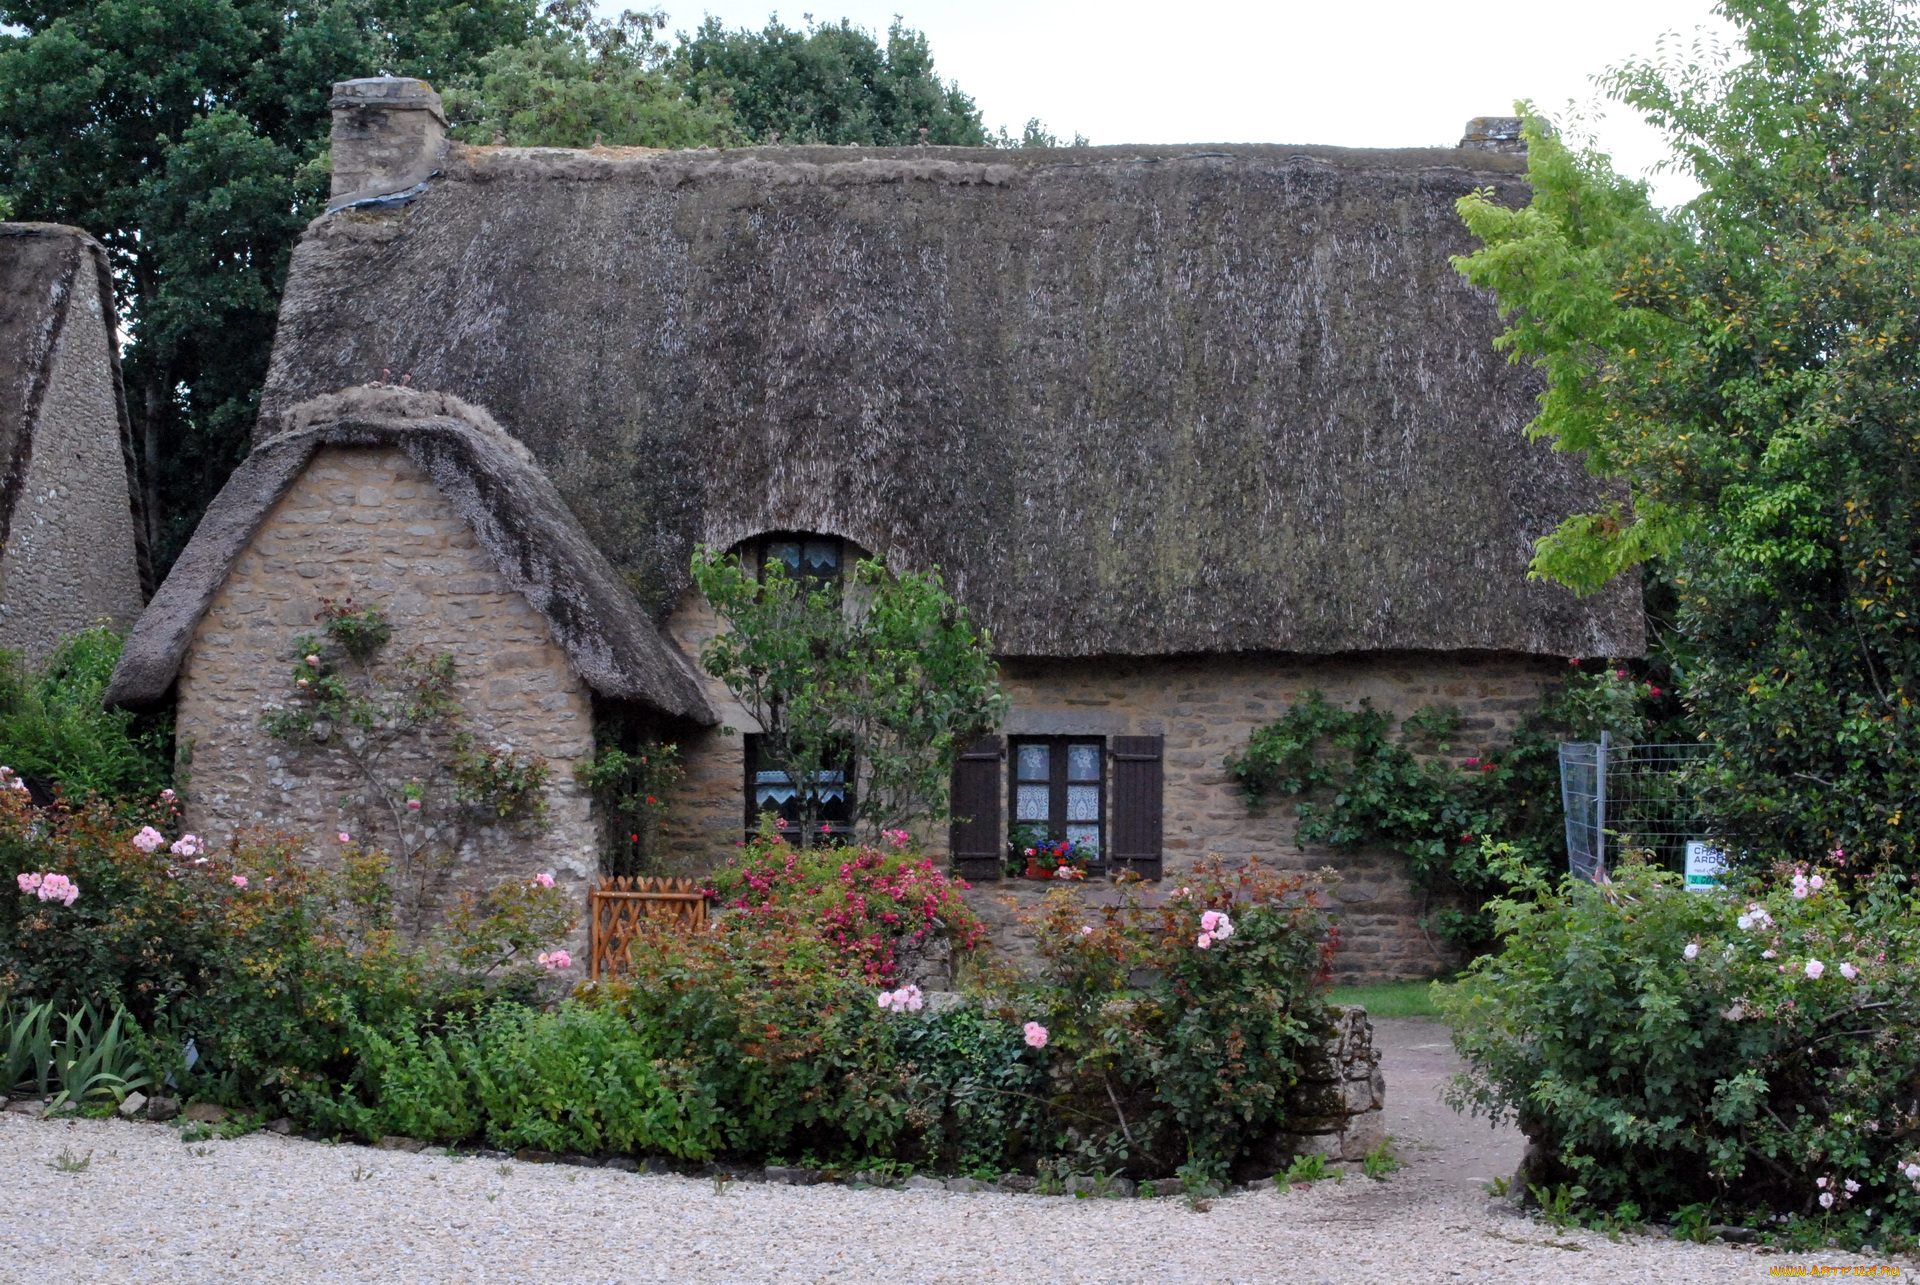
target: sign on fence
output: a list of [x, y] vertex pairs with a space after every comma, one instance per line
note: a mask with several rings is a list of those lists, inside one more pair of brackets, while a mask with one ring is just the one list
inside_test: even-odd
[[1719, 877], [1725, 867], [1725, 859], [1723, 851], [1704, 840], [1689, 840], [1685, 846], [1685, 861], [1684, 870], [1685, 886], [1690, 891], [1713, 891], [1719, 887]]
[[589, 892], [590, 922], [589, 977], [594, 979], [624, 970], [629, 962], [628, 945], [639, 932], [649, 929], [696, 931], [706, 924], [706, 899], [694, 879], [639, 877], [609, 877]]

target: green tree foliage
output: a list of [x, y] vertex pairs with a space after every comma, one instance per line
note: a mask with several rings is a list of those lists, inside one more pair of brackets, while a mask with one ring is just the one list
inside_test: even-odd
[[455, 138], [474, 143], [502, 142], [516, 146], [586, 147], [596, 144], [666, 148], [728, 145], [744, 140], [724, 97], [691, 98], [665, 68], [672, 49], [656, 35], [667, 17], [664, 13], [626, 11], [616, 20], [596, 19], [585, 0], [549, 5], [550, 29], [524, 42], [496, 49], [480, 58], [472, 75], [446, 91], [445, 103]]
[[727, 103], [749, 141], [857, 145], [985, 145], [988, 139], [973, 101], [955, 85], [938, 80], [926, 36], [894, 20], [883, 47], [872, 34], [843, 20], [837, 24], [812, 24], [800, 32], [773, 20], [760, 32], [726, 29], [711, 16], [675, 50], [676, 74], [701, 103]]
[[[762, 761], [795, 782], [814, 783], [830, 761], [850, 750], [858, 772], [855, 817], [873, 827], [912, 826], [946, 815], [947, 785], [954, 762], [967, 745], [996, 726], [1006, 706], [985, 634], [974, 630], [964, 609], [948, 596], [937, 570], [894, 577], [880, 562], [861, 561], [845, 598], [837, 586], [807, 589], [772, 558], [757, 578], [733, 556], [723, 559], [703, 549], [694, 559], [693, 578], [728, 627], [702, 647], [702, 664], [724, 683], [760, 725]], [[803, 823], [810, 834], [821, 802], [810, 785], [801, 790]]]
[[0, 652], [0, 761], [37, 785], [54, 787], [77, 801], [93, 793], [123, 812], [145, 808], [172, 777], [171, 715], [145, 716], [104, 706], [103, 695], [121, 651], [122, 637], [103, 626], [66, 639], [39, 668], [30, 667], [14, 654]]
[[1495, 291], [1511, 323], [1501, 344], [1543, 368], [1550, 382], [1532, 431], [1630, 486], [1631, 503], [1572, 518], [1538, 547], [1535, 572], [1587, 591], [1637, 563], [1656, 558], [1679, 602], [1669, 649], [1702, 737], [1719, 743], [1707, 801], [1738, 848], [1805, 856], [1838, 847], [1868, 860], [1913, 864], [1920, 755], [1915, 726], [1920, 515], [1920, 334], [1910, 296], [1920, 258], [1920, 179], [1913, 140], [1920, 125], [1920, 34], [1910, 4], [1876, 0], [1725, 0], [1719, 9], [1741, 30], [1743, 61], [1633, 62], [1609, 74], [1610, 91], [1664, 129], [1705, 193], [1683, 211], [1662, 214], [1600, 154], [1576, 150], [1529, 122], [1531, 205], [1509, 211], [1482, 194], [1461, 201], [1461, 214], [1486, 246], [1457, 264], [1470, 280]]
[[112, 257], [131, 342], [124, 365], [157, 553], [168, 562], [244, 450], [264, 373], [291, 241], [324, 198], [329, 86], [340, 79], [387, 73], [442, 79], [470, 72], [481, 54], [539, 31], [537, 0], [329, 0], [303, 6], [264, 0], [43, 0], [27, 4], [0, 1], [0, 22], [18, 30], [0, 37], [0, 182], [20, 217], [78, 224], [101, 239]]

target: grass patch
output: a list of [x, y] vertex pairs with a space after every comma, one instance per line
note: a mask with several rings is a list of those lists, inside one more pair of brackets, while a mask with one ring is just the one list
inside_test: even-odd
[[1394, 1018], [1409, 1017], [1438, 1017], [1439, 1013], [1432, 1000], [1429, 982], [1418, 981], [1354, 987], [1334, 987], [1328, 993], [1329, 1002], [1336, 1004], [1364, 1006], [1372, 1017]]

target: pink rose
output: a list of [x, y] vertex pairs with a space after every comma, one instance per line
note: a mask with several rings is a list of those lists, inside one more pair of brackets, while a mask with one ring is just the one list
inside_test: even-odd
[[547, 872], [542, 872], [534, 876], [533, 882], [535, 885], [543, 888], [550, 888], [554, 886], [554, 880], [552, 874]]
[[1817, 959], [1810, 959], [1805, 966], [1805, 975], [1811, 979], [1818, 979], [1825, 973], [1825, 965]]
[[247, 877], [240, 875], [235, 875], [231, 877], [231, 883], [237, 888], [244, 890], [248, 885], [248, 881]]
[[17, 875], [17, 881], [20, 892], [30, 894], [37, 892], [42, 885], [44, 876], [38, 873], [23, 872]]
[[187, 857], [194, 857], [205, 851], [205, 845], [196, 835], [186, 834], [172, 844], [169, 850], [175, 855]]
[[1023, 1026], [1024, 1041], [1029, 1046], [1037, 1049], [1046, 1048], [1049, 1037], [1047, 1029], [1036, 1021], [1030, 1021]]
[[545, 953], [538, 956], [538, 962], [550, 970], [558, 970], [570, 967], [572, 963], [570, 955], [566, 950], [557, 950], [549, 954]]
[[343, 831], [338, 833], [337, 838], [340, 843], [345, 844], [352, 842], [350, 833]]
[[1196, 943], [1197, 947], [1202, 950], [1209, 949], [1213, 943], [1214, 938], [1211, 934], [1203, 932], [1198, 937]]
[[175, 791], [169, 787], [161, 791], [159, 797], [164, 801], [172, 801], [177, 797]]
[[163, 834], [151, 826], [144, 826], [133, 836], [131, 843], [141, 852], [150, 854], [165, 846], [166, 842]]
[[1859, 974], [1858, 968], [1850, 962], [1843, 962], [1839, 967], [1839, 971], [1844, 978], [1850, 981], [1856, 979]]

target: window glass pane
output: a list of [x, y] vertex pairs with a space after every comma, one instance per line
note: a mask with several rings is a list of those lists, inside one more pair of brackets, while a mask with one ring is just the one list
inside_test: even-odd
[[1024, 744], [1018, 747], [1018, 779], [1030, 781], [1044, 781], [1050, 778], [1050, 746], [1043, 744]]
[[1071, 824], [1066, 827], [1066, 837], [1069, 842], [1076, 843], [1083, 842], [1092, 846], [1097, 855], [1099, 849], [1100, 829], [1099, 825]]
[[798, 572], [801, 560], [801, 545], [794, 541], [770, 541], [766, 547], [766, 561], [769, 565], [777, 561], [785, 564], [790, 575]]
[[1095, 785], [1069, 785], [1067, 789], [1067, 805], [1066, 820], [1071, 821], [1099, 821], [1099, 787]]
[[1100, 781], [1100, 748], [1099, 744], [1073, 744], [1068, 747], [1068, 779], [1074, 781]]
[[1023, 821], [1033, 821], [1046, 822], [1050, 815], [1050, 789], [1044, 785], [1023, 785], [1018, 786], [1017, 799], [1017, 819]]
[[810, 540], [805, 542], [801, 557], [808, 575], [830, 577], [837, 573], [840, 560], [840, 542], [836, 540]]

